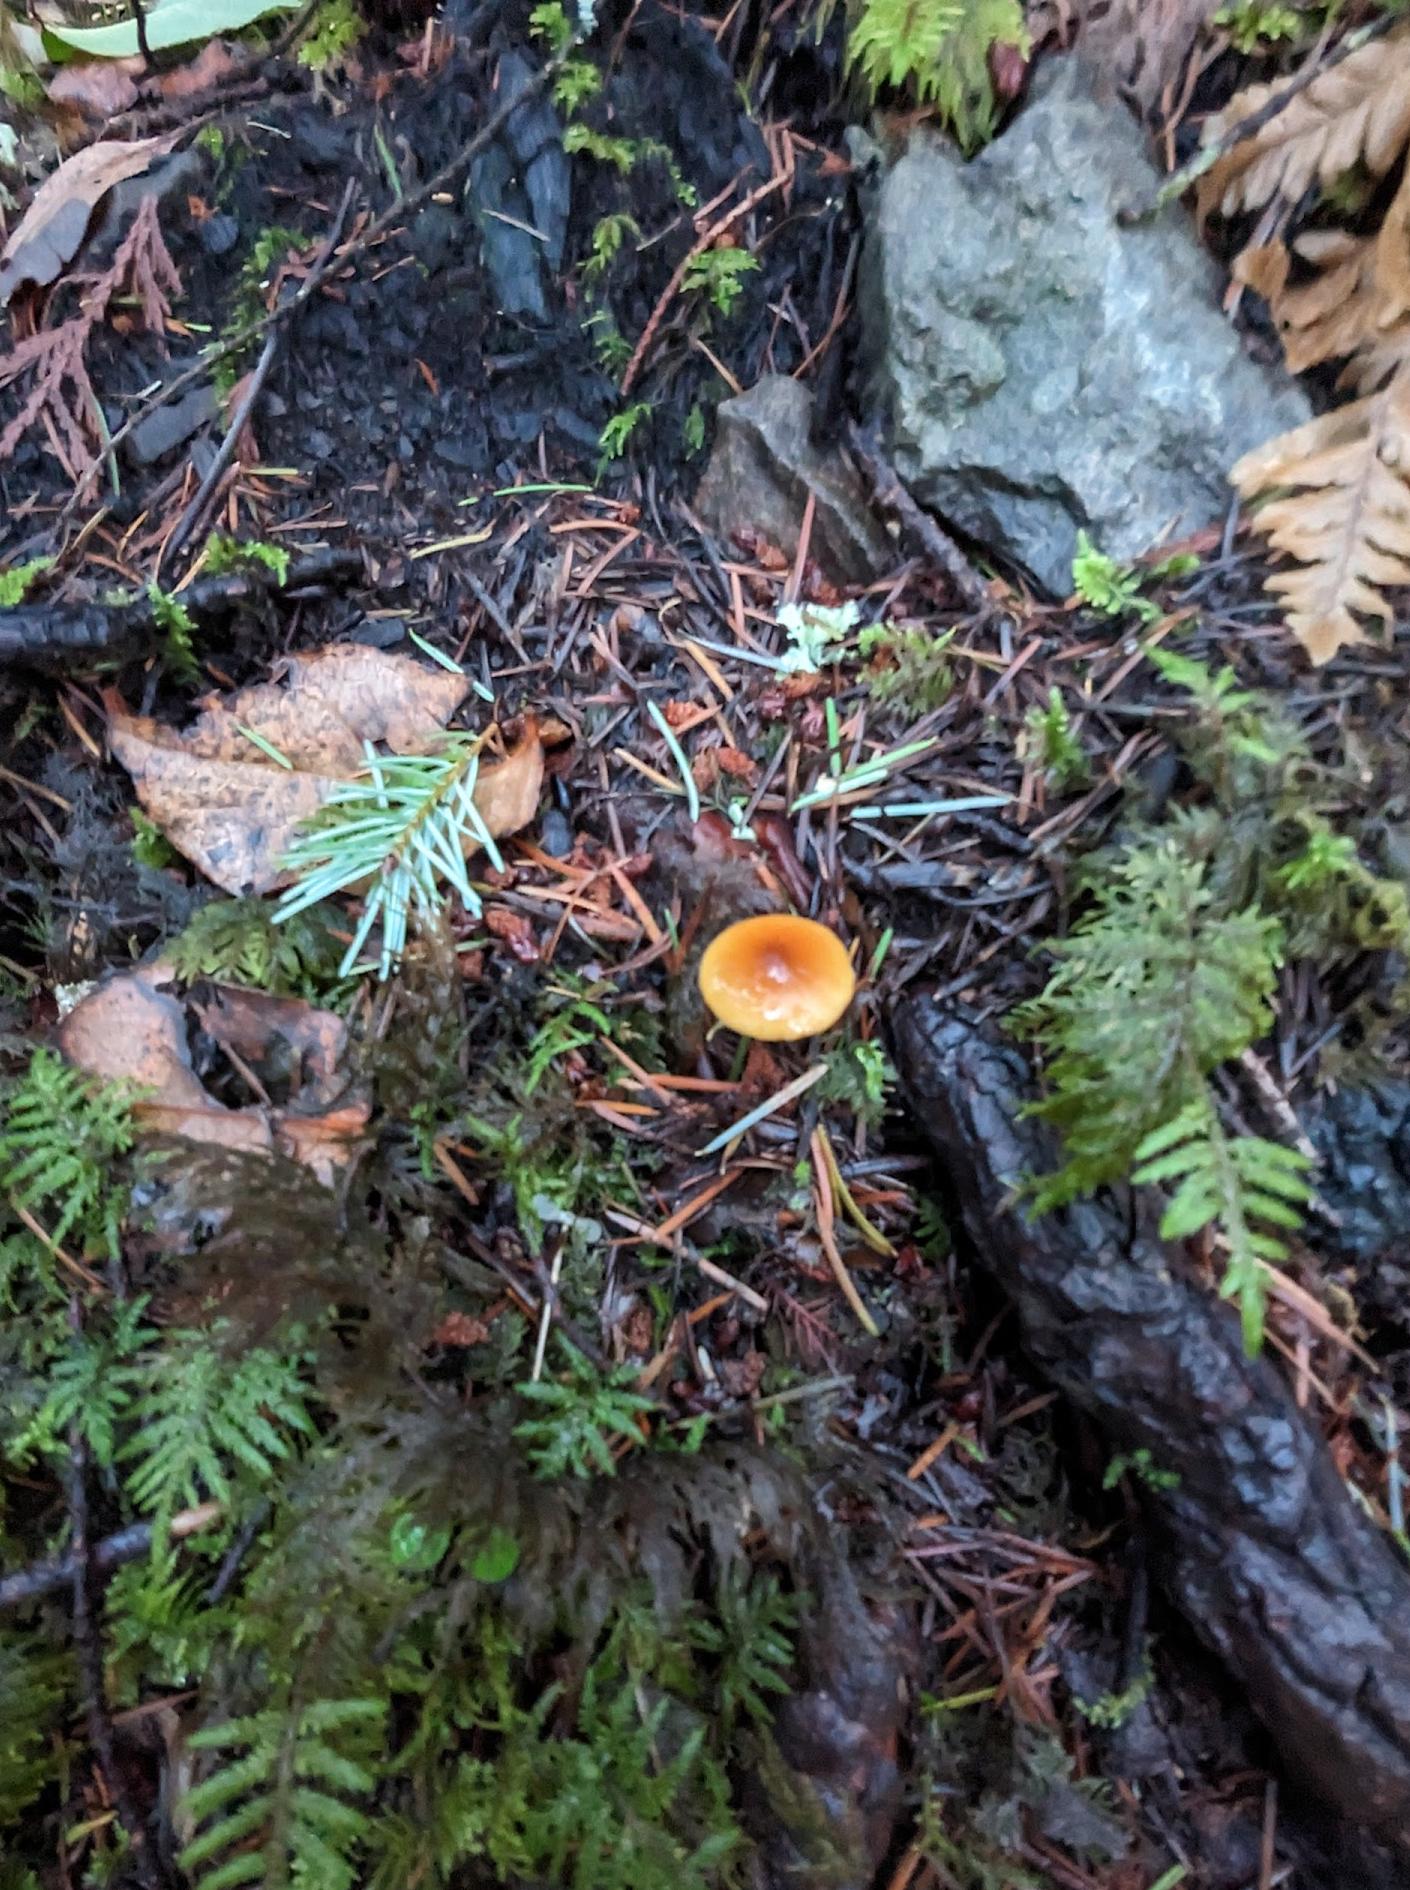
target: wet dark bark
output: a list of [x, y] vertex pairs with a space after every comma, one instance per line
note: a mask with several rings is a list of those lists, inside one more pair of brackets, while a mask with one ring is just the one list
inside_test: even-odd
[[1238, 1321], [1119, 1192], [1030, 1221], [1012, 1199], [1016, 1182], [1053, 1164], [1047, 1133], [1019, 1116], [1031, 1088], [1024, 1058], [963, 1018], [922, 999], [897, 1016], [897, 1056], [921, 1126], [941, 1157], [942, 1176], [974, 1250], [1015, 1302], [1027, 1350], [1068, 1397], [1102, 1426], [1117, 1449], [1147, 1448], [1160, 1468], [1178, 1473], [1178, 1488], [1150, 1494], [1165, 1546], [1167, 1586], [1195, 1629], [1217, 1653], [1265, 1721], [1291, 1774], [1340, 1812], [1410, 1850], [1410, 1574], [1375, 1525], [1355, 1508], [1324, 1446], [1272, 1364], [1243, 1356]]

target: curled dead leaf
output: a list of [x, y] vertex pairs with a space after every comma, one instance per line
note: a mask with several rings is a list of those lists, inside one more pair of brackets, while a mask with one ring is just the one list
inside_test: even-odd
[[[423, 666], [411, 658], [354, 646], [334, 646], [285, 660], [278, 680], [206, 700], [196, 721], [182, 733], [148, 718], [131, 715], [112, 691], [107, 697], [111, 750], [131, 774], [143, 809], [178, 850], [218, 886], [233, 894], [264, 893], [289, 882], [281, 865], [301, 824], [326, 800], [339, 780], [350, 779], [364, 767], [366, 743], [381, 743], [396, 754], [432, 751], [469, 688], [463, 675]], [[519, 746], [501, 763], [482, 766], [475, 789], [475, 802], [490, 832], [498, 837], [526, 825], [535, 813], [543, 777], [543, 753], [536, 729], [529, 726]]]
[[[142, 1135], [169, 1137], [246, 1153], [283, 1152], [310, 1169], [327, 1186], [352, 1159], [371, 1113], [365, 1098], [347, 1094], [339, 1071], [347, 1037], [344, 1020], [300, 1001], [224, 986], [205, 987], [202, 999], [181, 1001], [170, 966], [161, 961], [105, 980], [77, 1004], [59, 1028], [59, 1048], [74, 1066], [108, 1083], [128, 1082], [141, 1092], [133, 1111]], [[188, 1014], [232, 1057], [233, 1066], [258, 1087], [267, 1079], [290, 1093], [288, 1106], [276, 1107], [267, 1102], [231, 1109], [212, 1096], [195, 1072], [188, 1040]]]
[[82, 246], [94, 210], [107, 191], [122, 180], [145, 171], [156, 156], [172, 148], [173, 136], [130, 141], [101, 140], [70, 155], [42, 184], [0, 254], [0, 305], [7, 303], [19, 288], [27, 284], [43, 286], [53, 282]]

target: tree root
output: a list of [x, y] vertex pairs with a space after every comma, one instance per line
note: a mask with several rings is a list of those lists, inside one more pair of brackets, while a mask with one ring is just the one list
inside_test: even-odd
[[1410, 1850], [1410, 1573], [1372, 1522], [1356, 1509], [1326, 1449], [1272, 1364], [1243, 1356], [1237, 1319], [1182, 1263], [1121, 1191], [1030, 1221], [1014, 1200], [1020, 1180], [1053, 1164], [1047, 1133], [1020, 1116], [1030, 1086], [1025, 1060], [962, 1017], [922, 999], [897, 1018], [898, 1057], [919, 1121], [941, 1156], [948, 1185], [973, 1248], [1015, 1302], [1026, 1348], [1070, 1399], [1104, 1428], [1118, 1450], [1145, 1449], [1179, 1484], [1148, 1495], [1163, 1543], [1167, 1586], [1190, 1622], [1244, 1688], [1292, 1774], [1332, 1808]]

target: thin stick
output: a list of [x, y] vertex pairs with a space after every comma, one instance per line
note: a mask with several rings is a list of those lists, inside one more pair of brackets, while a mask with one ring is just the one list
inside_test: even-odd
[[[66, 1555], [37, 1562], [0, 1580], [0, 1611], [21, 1606], [59, 1591], [71, 1584], [80, 1564], [77, 1556], [72, 1550]], [[148, 1522], [129, 1526], [97, 1542], [89, 1554], [91, 1572], [102, 1575], [149, 1552], [154, 1537], [154, 1526]], [[211, 1501], [173, 1515], [166, 1531], [171, 1539], [180, 1539], [207, 1528], [224, 1514], [222, 1505]]]
[[553, 1256], [549, 1277], [550, 1291], [546, 1291], [543, 1296], [540, 1321], [531, 1373], [531, 1382], [538, 1383], [542, 1375], [548, 1338], [552, 1320], [557, 1288], [567, 1242], [560, 1242]]
[[[234, 459], [240, 438], [272, 368], [280, 340], [280, 330], [274, 326], [268, 334], [259, 360], [238, 406], [232, 417], [219, 450], [199, 485], [196, 493], [158, 557], [157, 576], [164, 559], [176, 557], [199, 522], [213, 493]], [[355, 190], [354, 180], [348, 179], [336, 216], [313, 260], [312, 268], [316, 271], [329, 260], [341, 237]]]
[[993, 606], [987, 585], [953, 539], [914, 499], [893, 467], [884, 459], [876, 437], [852, 423], [849, 429], [852, 448], [869, 477], [877, 504], [894, 512], [901, 524], [948, 576], [968, 610], [989, 614]]
[[829, 1170], [821, 1128], [813, 1131], [810, 1144], [814, 1170], [815, 1193], [814, 1198], [819, 1237], [831, 1270], [851, 1309], [866, 1333], [874, 1339], [880, 1336], [879, 1329], [848, 1271], [836, 1243], [834, 1229], [834, 1211]]
[[[72, 1541], [72, 1618], [75, 1653], [90, 1744], [130, 1844], [136, 1872], [144, 1890], [169, 1890], [169, 1880], [159, 1857], [150, 1844], [145, 1824], [125, 1773], [117, 1763], [112, 1722], [107, 1700], [105, 1664], [101, 1633], [101, 1603], [88, 1546], [88, 1452], [78, 1425], [70, 1430], [70, 1461], [68, 1499]], [[77, 1330], [82, 1318], [76, 1301], [71, 1316]]]
[[788, 181], [785, 175], [770, 180], [751, 193], [735, 208], [707, 227], [681, 259], [651, 313], [624, 372], [620, 388], [623, 398], [628, 395], [644, 364], [667, 312], [679, 291], [691, 263], [704, 253], [735, 223]]
[[1149, 205], [1120, 212], [1118, 219], [1125, 226], [1147, 220], [1188, 189], [1242, 142], [1258, 133], [1319, 76], [1331, 70], [1361, 48], [1389, 31], [1404, 16], [1390, 13], [1348, 33], [1330, 58], [1311, 57], [1301, 71], [1259, 108], [1245, 116], [1216, 141], [1201, 148], [1191, 160], [1162, 185]]

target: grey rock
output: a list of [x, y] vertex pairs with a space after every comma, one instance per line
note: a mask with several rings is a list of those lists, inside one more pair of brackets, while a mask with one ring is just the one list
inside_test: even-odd
[[786, 376], [768, 375], [743, 394], [719, 405], [715, 443], [696, 497], [696, 509], [703, 520], [726, 539], [741, 527], [751, 527], [790, 556], [795, 555], [808, 496], [816, 500], [808, 553], [829, 577], [844, 582], [866, 583], [896, 561], [889, 539], [870, 513], [857, 473], [837, 450], [819, 448], [809, 436], [814, 402], [808, 388]]
[[207, 385], [197, 385], [181, 396], [159, 407], [137, 424], [127, 442], [127, 454], [134, 463], [143, 467], [153, 465], [168, 453], [185, 444], [204, 426], [216, 416], [216, 403], [212, 389]]
[[1183, 207], [1173, 206], [1152, 222], [1122, 228], [1117, 212], [1148, 201], [1160, 183], [1138, 125], [1077, 58], [1050, 60], [1037, 76], [1030, 102], [1002, 136], [969, 163], [935, 134], [919, 131], [874, 194], [861, 270], [865, 394], [888, 428], [893, 462], [917, 498], [970, 538], [1019, 566], [1055, 595], [1067, 594], [1078, 527], [1115, 558], [1131, 559], [1172, 527], [1181, 536], [1223, 517], [1230, 498], [1226, 472], [1241, 453], [1310, 417], [1304, 396], [1283, 371], [1256, 364], [1220, 311], [1220, 276]]

